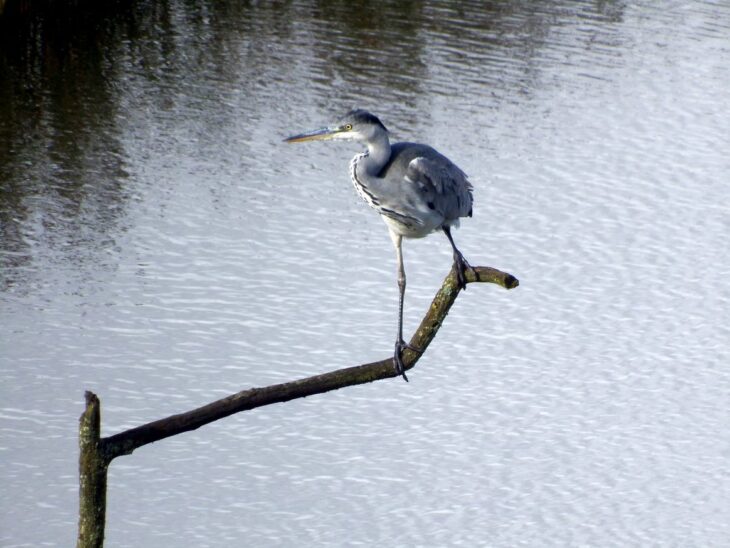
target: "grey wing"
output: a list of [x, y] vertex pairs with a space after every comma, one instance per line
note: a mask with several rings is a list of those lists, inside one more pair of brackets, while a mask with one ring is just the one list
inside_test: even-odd
[[427, 158], [423, 156], [419, 156], [410, 161], [404, 178], [417, 187], [430, 208], [442, 215], [445, 221], [454, 221], [461, 217], [472, 216], [473, 188], [465, 173], [453, 163], [444, 157]]

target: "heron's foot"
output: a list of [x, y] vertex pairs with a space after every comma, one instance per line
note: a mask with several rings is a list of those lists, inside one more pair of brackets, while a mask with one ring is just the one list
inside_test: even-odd
[[407, 383], [408, 379], [405, 373], [405, 367], [402, 358], [402, 352], [407, 349], [421, 354], [422, 350], [407, 343], [400, 337], [395, 344], [395, 349], [393, 361], [396, 373], [402, 376]]
[[474, 272], [474, 270], [471, 266], [463, 256], [463, 255], [459, 253], [454, 255], [454, 263], [456, 272], [457, 280], [457, 284], [460, 289], [466, 289], [467, 280], [466, 279], [466, 273], [468, 270]]

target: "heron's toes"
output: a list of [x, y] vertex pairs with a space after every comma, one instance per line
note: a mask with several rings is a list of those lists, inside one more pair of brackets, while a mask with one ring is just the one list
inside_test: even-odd
[[401, 353], [397, 350], [395, 351], [393, 360], [396, 374], [401, 375], [406, 382], [409, 382], [405, 372], [405, 368], [402, 359]]
[[395, 344], [395, 348], [393, 360], [396, 373], [402, 376], [407, 383], [408, 379], [405, 373], [405, 368], [402, 356], [403, 351], [407, 349], [421, 354], [422, 350], [407, 343], [401, 339], [398, 339]]
[[457, 279], [457, 282], [459, 289], [466, 289], [467, 280], [466, 279], [466, 274], [467, 270], [474, 271], [470, 264], [466, 260], [463, 256], [456, 256], [455, 259], [455, 267]]

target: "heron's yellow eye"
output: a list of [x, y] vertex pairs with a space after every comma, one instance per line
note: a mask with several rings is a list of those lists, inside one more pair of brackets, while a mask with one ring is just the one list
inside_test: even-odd
[[344, 127], [345, 130], [347, 131], [351, 131], [353, 128], [354, 127], [350, 124], [346, 124]]

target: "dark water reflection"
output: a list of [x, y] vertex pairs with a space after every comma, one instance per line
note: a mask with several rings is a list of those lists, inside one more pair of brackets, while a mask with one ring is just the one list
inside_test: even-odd
[[[103, 8], [87, 2], [67, 11], [53, 2], [39, 12], [19, 10], [18, 3], [9, 2], [2, 23], [0, 134], [0, 213], [4, 250], [0, 274], [4, 286], [22, 284], [33, 258], [79, 261], [84, 251], [106, 249], [114, 240], [114, 232], [123, 229], [126, 204], [134, 192], [126, 182], [129, 159], [123, 136], [143, 131], [145, 112], [163, 121], [164, 132], [178, 119], [194, 119], [202, 150], [214, 146], [227, 125], [261, 125], [273, 95], [279, 95], [278, 112], [308, 96], [322, 111], [339, 112], [367, 98], [379, 97], [405, 111], [419, 111], [419, 123], [428, 124], [432, 108], [428, 108], [429, 98], [464, 92], [464, 83], [485, 86], [486, 93], [474, 97], [475, 108], [491, 95], [488, 107], [533, 89], [542, 61], [539, 52], [544, 42], [561, 24], [561, 14], [577, 14], [594, 24], [584, 39], [601, 48], [617, 45], [602, 25], [620, 22], [624, 6], [620, 2], [562, 3], [499, 2], [482, 3], [360, 2], [271, 3], [217, 2], [203, 4], [156, 2], [111, 3]], [[250, 154], [259, 154], [262, 145], [239, 134]], [[459, 81], [441, 78], [436, 72], [453, 68], [461, 72]], [[235, 101], [244, 96], [247, 108], [235, 109]]]
[[125, 155], [116, 121], [120, 98], [114, 87], [119, 73], [109, 61], [110, 44], [118, 43], [119, 38], [102, 17], [85, 16], [83, 11], [71, 14], [52, 12], [36, 17], [14, 16], [12, 2], [2, 21], [0, 71], [0, 93], [4, 99], [0, 103], [0, 223], [3, 245], [1, 277], [5, 286], [29, 280], [28, 267], [47, 268], [56, 254], [64, 260], [76, 260], [108, 239], [110, 231], [124, 214], [125, 190]]
[[[345, 166], [357, 149], [346, 145], [287, 147], [280, 140], [295, 130], [321, 125], [355, 105], [375, 111], [398, 139], [423, 139], [446, 153], [470, 174], [476, 189], [475, 215], [456, 236], [470, 260], [511, 270], [523, 281], [519, 292], [471, 289], [459, 301], [410, 385], [387, 383], [263, 410], [145, 450], [112, 466], [108, 539], [114, 546], [318, 545], [486, 545], [720, 545], [728, 535], [727, 415], [730, 272], [728, 191], [730, 104], [730, 8], [722, 2], [551, 1], [471, 2], [79, 2], [75, 8], [7, 1], [0, 21], [0, 421], [5, 502], [0, 509], [0, 545], [71, 545], [76, 521], [76, 424], [84, 388], [96, 390], [104, 401], [106, 433], [193, 407], [244, 387], [276, 382], [384, 356], [390, 350], [395, 312], [394, 258], [385, 230], [350, 189]], [[405, 247], [409, 284], [407, 323], [412, 328], [450, 263], [448, 247], [432, 238]]]

